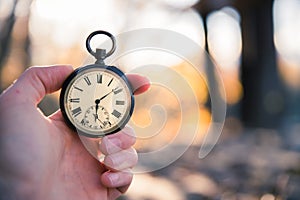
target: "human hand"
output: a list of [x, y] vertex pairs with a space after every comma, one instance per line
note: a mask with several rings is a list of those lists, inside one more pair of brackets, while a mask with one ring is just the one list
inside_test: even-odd
[[[72, 131], [66, 124], [62, 116], [60, 110], [48, 117], [44, 116], [37, 107], [40, 100], [47, 94], [52, 93], [61, 88], [63, 82], [69, 74], [73, 71], [72, 67], [66, 66], [53, 66], [51, 67], [33, 67], [28, 70], [10, 87], [0, 96], [0, 125], [1, 129], [0, 138], [0, 189], [1, 199], [28, 199], [32, 200], [39, 199], [56, 199], [54, 200], [67, 199], [114, 199], [118, 197], [127, 190], [132, 180], [132, 174], [129, 169], [133, 167], [137, 161], [137, 156], [136, 152], [132, 146], [135, 142], [135, 138], [133, 130], [127, 127], [115, 134], [104, 137], [99, 147], [105, 156], [104, 165], [92, 157], [84, 147], [76, 132]], [[149, 82], [146, 78], [136, 75], [130, 74], [128, 78], [133, 87], [136, 94], [141, 93], [147, 90], [149, 86]]]

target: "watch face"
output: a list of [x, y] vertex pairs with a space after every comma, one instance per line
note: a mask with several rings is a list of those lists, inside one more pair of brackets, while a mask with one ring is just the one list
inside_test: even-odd
[[129, 83], [125, 75], [118, 69], [112, 66], [106, 66], [94, 64], [83, 67], [76, 70], [68, 77], [63, 86], [60, 98], [60, 106], [64, 117], [71, 126], [76, 129], [78, 133], [91, 137], [100, 137], [117, 132], [118, 131], [123, 128], [130, 118], [133, 110], [134, 102], [132, 91]]

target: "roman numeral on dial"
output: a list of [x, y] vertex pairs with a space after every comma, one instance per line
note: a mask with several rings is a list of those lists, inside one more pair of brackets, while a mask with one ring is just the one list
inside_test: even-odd
[[113, 79], [113, 77], [108, 84], [107, 86], [110, 86], [111, 82], [112, 84]]
[[73, 98], [68, 100], [71, 102], [74, 103], [80, 103], [80, 98]]
[[111, 114], [117, 118], [119, 118], [121, 115], [121, 113], [116, 110], [113, 110], [113, 112]]
[[75, 89], [81, 92], [83, 92], [83, 89], [79, 88], [75, 86], [74, 87]]
[[78, 107], [76, 108], [71, 111], [73, 116], [76, 117], [80, 114], [82, 113], [82, 111], [80, 107]]
[[86, 76], [85, 78], [84, 76], [84, 79], [87, 84], [87, 85], [91, 85], [91, 83], [90, 79]]
[[102, 74], [97, 74], [97, 83], [100, 83], [98, 84], [102, 83]]
[[118, 94], [118, 93], [122, 92], [123, 89], [121, 88], [117, 90], [114, 90], [114, 94]]
[[116, 103], [114, 104], [119, 105], [125, 105], [125, 101], [116, 100]]

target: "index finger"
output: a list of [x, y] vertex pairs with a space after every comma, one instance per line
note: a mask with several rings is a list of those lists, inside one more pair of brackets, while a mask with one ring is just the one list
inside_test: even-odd
[[134, 95], [137, 95], [142, 93], [146, 91], [150, 88], [150, 83], [149, 79], [143, 76], [136, 74], [126, 74], [127, 77], [132, 87]]

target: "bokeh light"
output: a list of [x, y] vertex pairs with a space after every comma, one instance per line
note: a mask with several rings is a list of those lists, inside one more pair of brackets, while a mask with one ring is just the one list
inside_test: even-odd
[[237, 11], [230, 7], [225, 7], [219, 11], [215, 11], [209, 15], [207, 23], [208, 29], [208, 43], [210, 52], [217, 63], [219, 63], [221, 68], [231, 69], [238, 68], [240, 59], [242, 46], [240, 22], [240, 17]]
[[226, 102], [232, 105], [238, 103], [242, 97], [243, 93], [243, 89], [240, 80], [239, 74], [240, 64], [242, 45], [241, 30], [240, 23], [240, 16], [237, 10], [231, 7], [225, 7], [220, 10], [212, 12], [207, 18], [208, 38], [208, 43], [209, 51], [211, 55], [220, 68], [223, 78], [225, 86], [226, 96]]
[[300, 1], [296, 0], [275, 0], [274, 5], [274, 40], [277, 51], [279, 56], [278, 61], [279, 70], [284, 81], [293, 89], [299, 90], [300, 88], [300, 36], [300, 20], [299, 22], [300, 14]]

